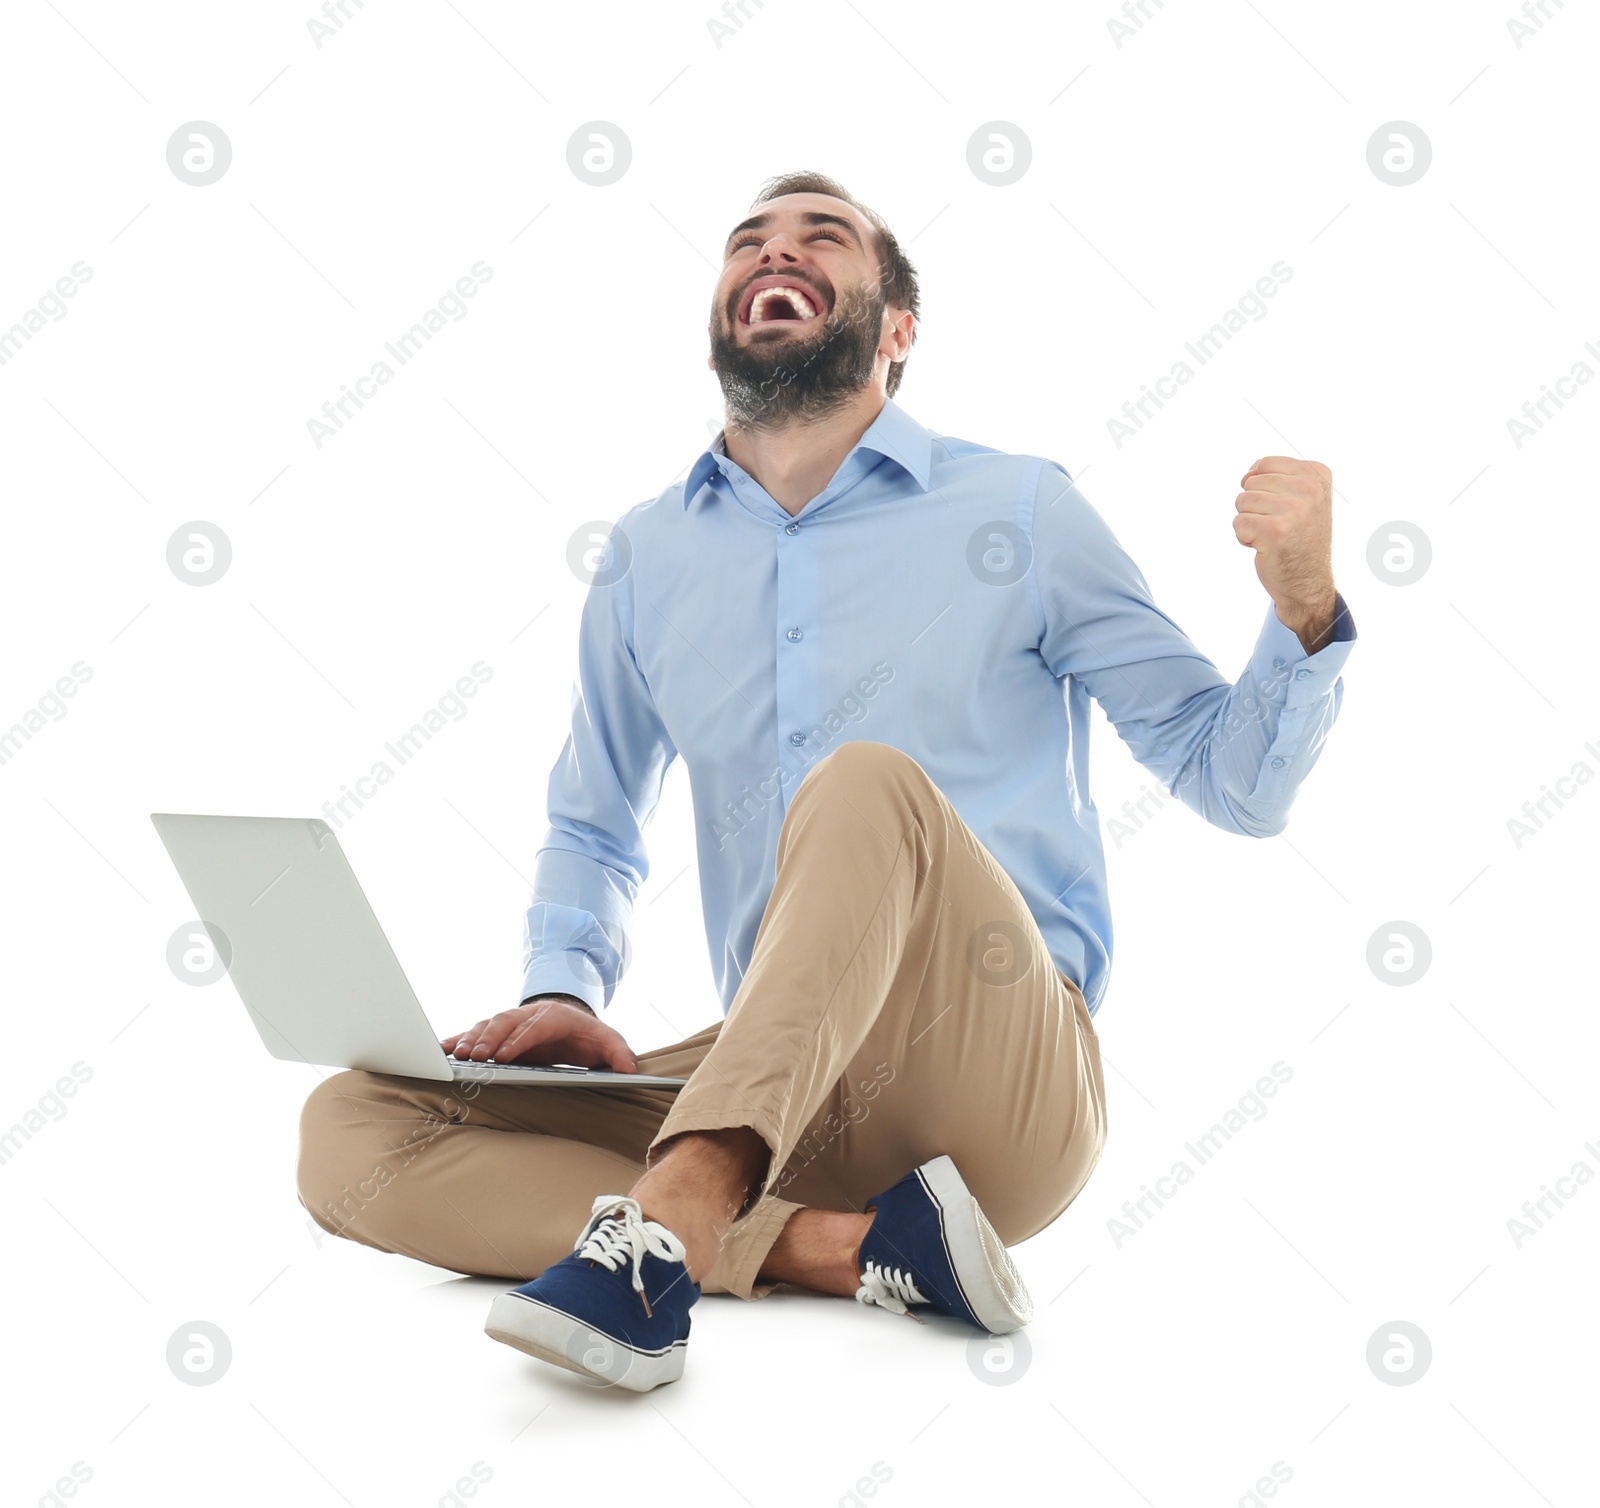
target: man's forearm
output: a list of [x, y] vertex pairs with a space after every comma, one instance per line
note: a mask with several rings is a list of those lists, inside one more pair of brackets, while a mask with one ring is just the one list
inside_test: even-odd
[[1277, 615], [1284, 625], [1296, 634], [1308, 655], [1313, 654], [1331, 642], [1336, 628], [1339, 612], [1336, 593], [1330, 583], [1325, 594], [1310, 605], [1299, 603], [1277, 603]]

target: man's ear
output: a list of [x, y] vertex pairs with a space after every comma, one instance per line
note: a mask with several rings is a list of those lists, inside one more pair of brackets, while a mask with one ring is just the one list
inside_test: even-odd
[[915, 325], [915, 316], [908, 311], [900, 311], [897, 316], [891, 318], [886, 310], [886, 318], [890, 319], [891, 328], [897, 333], [903, 335], [905, 342], [904, 350], [893, 360], [904, 360], [911, 348]]

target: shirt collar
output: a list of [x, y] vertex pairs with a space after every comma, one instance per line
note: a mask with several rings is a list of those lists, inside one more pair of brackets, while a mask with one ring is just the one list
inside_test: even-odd
[[[886, 399], [879, 413], [852, 450], [847, 461], [859, 451], [871, 451], [897, 463], [912, 477], [924, 492], [929, 488], [934, 436], [891, 399]], [[683, 506], [685, 510], [713, 472], [722, 469], [725, 462], [731, 464], [726, 452], [724, 431], [719, 431], [715, 438], [691, 465], [683, 487]]]

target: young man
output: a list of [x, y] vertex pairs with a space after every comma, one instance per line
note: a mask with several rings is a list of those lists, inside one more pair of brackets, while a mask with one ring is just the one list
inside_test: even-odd
[[[759, 1297], [782, 1281], [907, 1313], [937, 1311], [998, 1335], [1027, 1323], [1032, 1307], [1006, 1249], [1050, 1224], [1077, 1196], [1101, 1156], [1107, 1123], [1095, 1025], [1113, 954], [1103, 850], [1088, 787], [1089, 697], [1098, 701], [1138, 759], [1209, 823], [1253, 837], [1276, 835], [1338, 712], [1354, 624], [1331, 576], [1331, 473], [1318, 463], [1267, 456], [1245, 472], [1232, 524], [1272, 601], [1246, 672], [1231, 685], [1161, 609], [1111, 531], [1058, 464], [929, 433], [894, 402], [921, 308], [916, 275], [888, 227], [831, 179], [800, 173], [771, 181], [728, 239], [711, 307], [709, 360], [726, 398], [726, 428], [676, 485], [621, 517], [585, 601], [572, 732], [549, 782], [549, 833], [538, 855], [522, 1003], [443, 1041], [459, 1060], [575, 1064], [687, 1078], [684, 1089], [456, 1087], [357, 1071], [334, 1075], [309, 1098], [302, 1121], [300, 1197], [324, 1229], [459, 1271], [533, 1279], [494, 1301], [487, 1333], [542, 1359], [610, 1384], [643, 1391], [682, 1374], [691, 1306], [704, 1290]], [[677, 754], [691, 775], [707, 936], [726, 1019], [674, 1046], [636, 1055], [600, 1016], [626, 966], [630, 911], [648, 868], [642, 832]]]

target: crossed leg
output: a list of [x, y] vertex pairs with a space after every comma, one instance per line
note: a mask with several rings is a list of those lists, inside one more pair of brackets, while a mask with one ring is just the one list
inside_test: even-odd
[[[525, 1279], [565, 1255], [594, 1198], [630, 1185], [646, 1214], [681, 1235], [689, 1249], [691, 1274], [708, 1290], [758, 1297], [779, 1280], [846, 1292], [841, 1254], [865, 1227], [862, 1205], [913, 1168], [942, 1153], [950, 1155], [1002, 1241], [1014, 1245], [1052, 1222], [1079, 1192], [1097, 1163], [1106, 1133], [1100, 1048], [1078, 987], [1056, 969], [1020, 892], [913, 758], [878, 742], [850, 742], [816, 764], [793, 794], [779, 839], [774, 886], [752, 952], [752, 961], [725, 1020], [677, 1045], [637, 1055], [644, 1071], [689, 1077], [678, 1095], [645, 1089], [524, 1089], [515, 1086], [432, 1086], [384, 1075], [335, 1074], [309, 1098], [302, 1119], [301, 1198], [321, 1228], [455, 1269]], [[357, 1197], [335, 1178], [364, 1177], [356, 1194], [405, 1151], [406, 1137], [420, 1148], [371, 1198]]]

